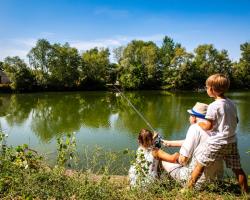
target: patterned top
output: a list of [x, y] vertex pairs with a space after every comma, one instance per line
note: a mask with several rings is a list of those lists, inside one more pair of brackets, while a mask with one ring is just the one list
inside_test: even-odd
[[131, 167], [130, 166], [129, 173], [130, 185], [134, 187], [137, 186], [143, 187], [147, 185], [153, 181], [157, 178], [158, 178], [158, 171], [157, 171], [159, 163], [159, 160], [155, 159], [152, 154], [152, 148], [144, 149], [146, 148], [140, 147], [137, 150], [136, 154], [136, 158], [135, 161]]

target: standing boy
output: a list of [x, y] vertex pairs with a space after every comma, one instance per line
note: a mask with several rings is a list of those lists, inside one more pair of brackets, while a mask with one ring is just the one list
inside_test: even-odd
[[236, 129], [238, 121], [237, 112], [235, 104], [229, 99], [224, 96], [224, 94], [229, 87], [230, 83], [229, 79], [225, 76], [221, 74], [215, 74], [206, 79], [206, 87], [207, 93], [209, 97], [213, 97], [215, 101], [211, 103], [208, 107], [206, 117], [207, 120], [204, 122], [200, 122], [199, 126], [203, 128], [204, 130], [209, 131], [210, 136], [205, 145], [204, 150], [200, 157], [197, 158], [197, 163], [194, 169], [188, 182], [188, 188], [192, 188], [204, 170], [204, 168], [216, 160], [222, 158], [225, 162], [227, 167], [232, 169], [237, 178], [243, 192], [247, 192], [248, 190], [247, 179], [245, 174], [242, 168], [241, 169], [240, 158], [237, 146]]

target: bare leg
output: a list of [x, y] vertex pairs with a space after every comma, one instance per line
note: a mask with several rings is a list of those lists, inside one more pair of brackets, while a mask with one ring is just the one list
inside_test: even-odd
[[191, 175], [191, 177], [188, 181], [187, 186], [188, 188], [192, 189], [197, 181], [199, 179], [203, 172], [205, 167], [198, 162], [197, 163]]
[[248, 191], [247, 177], [246, 176], [243, 170], [244, 169], [232, 169], [236, 176], [239, 184], [241, 188], [242, 191], [247, 193]]

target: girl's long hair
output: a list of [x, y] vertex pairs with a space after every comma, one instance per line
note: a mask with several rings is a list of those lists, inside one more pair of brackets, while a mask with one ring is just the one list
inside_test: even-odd
[[139, 145], [143, 146], [144, 148], [148, 148], [152, 146], [153, 144], [153, 133], [150, 131], [146, 129], [141, 129], [141, 130], [138, 137], [138, 141]]

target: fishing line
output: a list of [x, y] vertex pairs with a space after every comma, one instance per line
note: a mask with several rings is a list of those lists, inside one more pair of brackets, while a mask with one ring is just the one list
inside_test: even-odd
[[156, 132], [152, 126], [145, 118], [135, 107], [127, 97], [114, 85], [113, 85], [115, 89], [119, 92], [124, 99], [126, 99], [129, 104], [134, 110], [141, 118], [147, 125], [152, 131]]

